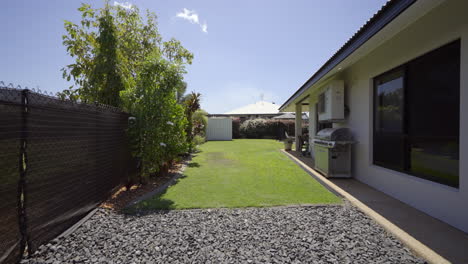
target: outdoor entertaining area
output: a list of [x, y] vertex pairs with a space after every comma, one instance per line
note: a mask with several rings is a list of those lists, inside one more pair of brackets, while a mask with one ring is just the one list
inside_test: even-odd
[[[445, 1], [441, 4], [430, 1], [391, 1], [349, 40], [280, 107], [280, 111], [287, 112], [295, 111], [297, 116], [304, 112], [309, 112], [309, 128], [306, 136], [299, 128], [303, 120], [296, 118], [295, 149], [314, 161], [312, 168], [326, 174], [322, 162], [324, 149], [332, 150], [338, 146], [343, 150], [348, 142], [351, 150], [350, 174], [357, 180], [452, 226], [466, 233], [468, 229], [468, 212], [466, 208], [468, 194], [466, 158], [468, 120], [466, 116], [468, 79], [464, 73], [468, 60], [464, 55], [468, 47], [464, 40], [468, 35], [468, 29], [459, 11], [468, 7], [466, 1]], [[353, 136], [351, 141], [323, 140], [323, 130], [347, 128]], [[346, 155], [340, 150], [337, 155], [330, 155], [331, 164], [344, 166], [345, 162], [339, 164], [338, 160]]]

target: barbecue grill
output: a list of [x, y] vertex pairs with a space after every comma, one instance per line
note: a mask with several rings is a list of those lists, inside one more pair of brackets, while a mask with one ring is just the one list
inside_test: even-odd
[[315, 163], [315, 169], [323, 174], [327, 177], [332, 177], [347, 178], [351, 177], [351, 148], [353, 141], [352, 134], [348, 128], [327, 128], [319, 131], [313, 141], [314, 145]]

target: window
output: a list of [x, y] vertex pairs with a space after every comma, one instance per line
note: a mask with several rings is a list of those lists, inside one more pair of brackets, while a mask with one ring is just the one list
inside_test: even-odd
[[403, 87], [404, 77], [403, 70], [399, 69], [395, 71], [384, 75], [376, 80], [377, 105], [376, 114], [376, 130], [381, 132], [394, 133], [401, 133], [403, 130]]
[[404, 106], [404, 72], [401, 68], [378, 77], [374, 79], [375, 93], [375, 112], [374, 155], [374, 163], [398, 170], [403, 170], [404, 166], [404, 128], [403, 116]]
[[459, 187], [459, 119], [460, 104], [459, 100], [460, 92], [460, 41], [458, 40], [411, 61], [395, 69], [374, 78], [374, 164], [399, 171], [454, 187]]

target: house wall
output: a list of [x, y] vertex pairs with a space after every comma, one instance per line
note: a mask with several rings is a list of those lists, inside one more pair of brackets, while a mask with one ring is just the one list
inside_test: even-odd
[[[358, 143], [353, 148], [353, 174], [359, 180], [369, 185], [464, 231], [468, 233], [468, 16], [466, 12], [468, 8], [468, 1], [462, 0], [450, 0], [443, 3], [412, 24], [344, 71], [339, 78], [344, 78], [346, 86], [346, 102], [351, 110], [346, 122], [334, 125], [350, 127]], [[406, 62], [459, 38], [461, 39], [461, 59], [460, 132], [460, 185], [458, 189], [381, 167], [372, 164], [373, 93], [372, 78]]]

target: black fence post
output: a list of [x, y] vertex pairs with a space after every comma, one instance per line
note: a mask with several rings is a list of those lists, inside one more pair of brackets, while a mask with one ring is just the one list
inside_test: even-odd
[[26, 178], [28, 161], [27, 156], [27, 149], [28, 127], [28, 114], [29, 112], [28, 99], [29, 90], [26, 89], [21, 92], [22, 120], [21, 122], [20, 149], [18, 163], [19, 161], [19, 175], [20, 175], [18, 183], [18, 211], [19, 229], [21, 234], [20, 247], [20, 256], [23, 256], [27, 248], [28, 240], [27, 228], [26, 211], [26, 186], [27, 182]]

